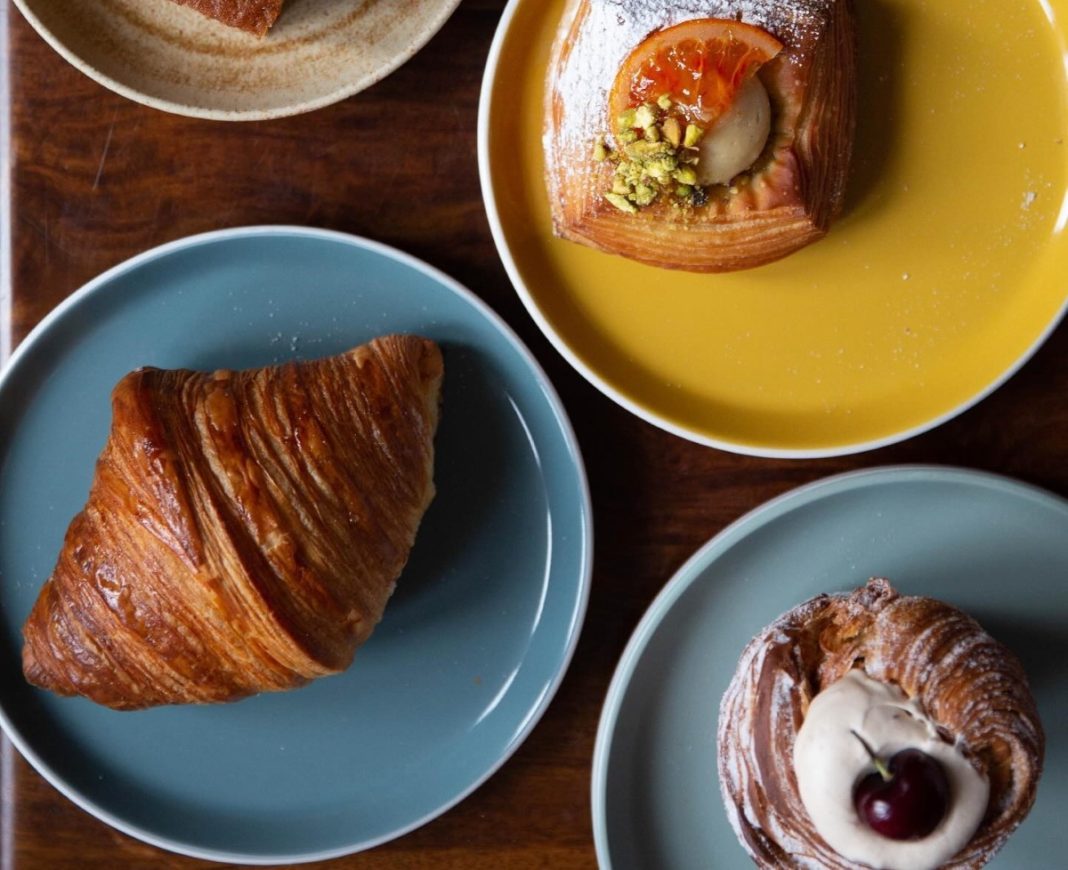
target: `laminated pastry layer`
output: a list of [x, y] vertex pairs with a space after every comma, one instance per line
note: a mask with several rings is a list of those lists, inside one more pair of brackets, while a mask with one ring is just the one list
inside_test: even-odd
[[[722, 271], [751, 267], [778, 259], [823, 236], [842, 205], [851, 154], [856, 113], [855, 24], [851, 0], [794, 0], [788, 3], [759, 0], [682, 0], [671, 4], [642, 0], [569, 0], [552, 53], [546, 99], [544, 140], [549, 198], [555, 232], [562, 237], [658, 266], [699, 271]], [[757, 72], [772, 101], [772, 129], [767, 145], [751, 171], [738, 176], [730, 187], [711, 187], [709, 204], [692, 209], [678, 209], [664, 199], [634, 214], [624, 213], [603, 199], [612, 184], [612, 166], [590, 159], [592, 143], [612, 129], [607, 100], [614, 78], [629, 53], [653, 31], [698, 18], [734, 19], [766, 30], [784, 44], [781, 53]]]
[[30, 682], [64, 695], [79, 694], [117, 709], [233, 700], [256, 692], [287, 689], [346, 668], [380, 619], [433, 493], [433, 445], [443, 367], [436, 344], [413, 336], [388, 336], [332, 358], [236, 372], [141, 369], [123, 377], [112, 394], [113, 422], [84, 510], [70, 523], [59, 558], [24, 627], [23, 669]]
[[962, 611], [930, 598], [900, 596], [883, 580], [877, 579], [848, 595], [820, 595], [782, 616], [747, 645], [720, 708], [718, 743], [720, 781], [728, 816], [743, 845], [761, 868], [854, 868], [816, 834], [799, 794], [792, 763], [795, 739], [812, 698], [857, 666], [873, 679], [896, 686], [915, 701], [990, 782], [990, 798], [985, 817], [968, 845], [944, 866], [948, 868], [980, 868], [993, 856], [1027, 813], [1034, 800], [1042, 764], [1044, 736], [1023, 669], [1015, 656]]

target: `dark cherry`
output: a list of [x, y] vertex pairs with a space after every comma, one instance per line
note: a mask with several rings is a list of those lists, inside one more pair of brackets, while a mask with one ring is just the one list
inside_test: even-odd
[[858, 780], [853, 791], [854, 806], [860, 817], [877, 833], [895, 840], [917, 840], [928, 836], [941, 822], [948, 810], [950, 789], [946, 774], [941, 764], [931, 756], [917, 749], [905, 749], [895, 754], [885, 763], [868, 750], [877, 769]]

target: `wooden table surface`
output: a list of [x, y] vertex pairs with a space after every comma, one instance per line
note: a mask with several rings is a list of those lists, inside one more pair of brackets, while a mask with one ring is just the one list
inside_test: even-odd
[[[596, 549], [592, 596], [580, 644], [558, 695], [525, 744], [499, 772], [458, 806], [413, 833], [371, 851], [315, 866], [338, 868], [566, 868], [595, 866], [589, 807], [590, 765], [598, 714], [616, 662], [642, 613], [672, 574], [697, 547], [737, 517], [777, 494], [832, 473], [885, 464], [922, 462], [962, 465], [1005, 473], [1068, 495], [1068, 368], [1068, 332], [1062, 327], [1020, 374], [976, 408], [934, 431], [890, 448], [850, 457], [808, 461], [751, 459], [692, 444], [650, 426], [616, 406], [577, 375], [550, 346], [520, 304], [496, 255], [482, 204], [477, 174], [475, 129], [480, 78], [504, 0], [464, 0], [455, 15], [425, 49], [393, 75], [356, 97], [304, 117], [237, 125], [170, 116], [120, 98], [76, 71], [49, 48], [8, 4], [1, 5], [0, 44], [8, 69], [7, 137], [10, 209], [0, 227], [0, 294], [5, 348], [14, 347], [56, 303], [98, 273], [149, 247], [187, 235], [223, 227], [267, 223], [305, 224], [357, 233], [399, 247], [451, 274], [485, 300], [513, 326], [556, 383], [584, 449], [593, 499]], [[207, 867], [208, 863], [164, 853], [112, 830], [65, 799], [29, 767], [5, 739], [0, 754], [0, 869]], [[427, 147], [447, 156], [431, 165], [398, 154], [374, 131], [383, 117], [425, 139]]]

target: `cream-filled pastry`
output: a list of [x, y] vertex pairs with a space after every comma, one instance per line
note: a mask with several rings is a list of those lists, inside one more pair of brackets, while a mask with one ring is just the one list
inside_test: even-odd
[[718, 733], [719, 778], [727, 814], [743, 846], [761, 868], [791, 868], [915, 870], [979, 868], [989, 861], [1027, 814], [1035, 798], [1044, 750], [1044, 735], [1023, 669], [1016, 657], [963, 612], [934, 599], [899, 595], [885, 580], [875, 579], [849, 594], [820, 595], [784, 614], [748, 643], [721, 703]]
[[571, 0], [566, 6], [550, 61], [544, 128], [547, 185], [554, 229], [560, 237], [657, 266], [703, 272], [749, 268], [778, 259], [822, 237], [842, 205], [852, 148], [855, 111], [855, 25], [852, 0], [677, 0], [668, 4], [643, 0]]

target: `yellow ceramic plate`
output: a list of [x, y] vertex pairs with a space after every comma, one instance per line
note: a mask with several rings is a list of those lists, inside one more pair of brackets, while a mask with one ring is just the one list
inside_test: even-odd
[[543, 330], [576, 368], [612, 398], [649, 421], [692, 440], [748, 454], [783, 456], [839, 455], [897, 441], [939, 424], [987, 395], [1020, 367], [1059, 321], [1068, 298], [1068, 90], [1064, 59], [1068, 54], [1068, 0], [856, 0], [860, 33], [860, 111], [855, 158], [845, 212], [824, 240], [777, 263], [746, 272], [709, 276], [659, 270], [553, 238], [543, 181], [542, 106], [549, 49], [563, 10], [563, 0], [511, 0], [498, 31], [484, 82], [480, 115], [480, 166], [485, 199], [498, 248], [521, 297]]

